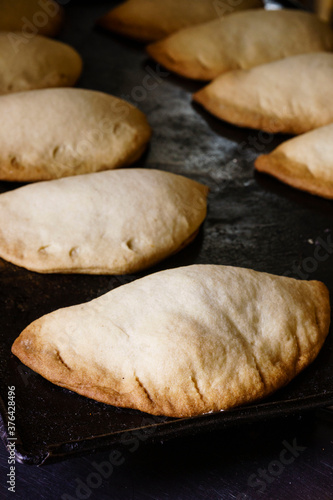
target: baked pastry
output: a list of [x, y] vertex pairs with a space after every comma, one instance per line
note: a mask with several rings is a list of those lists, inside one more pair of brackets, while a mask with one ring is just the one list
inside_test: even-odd
[[[0, 31], [20, 31], [26, 42], [30, 41], [36, 34], [43, 35], [52, 37], [57, 35], [62, 26], [64, 18], [64, 9], [54, 0], [0, 0]], [[15, 37], [12, 37], [13, 43], [15, 43]], [[18, 48], [22, 44], [17, 44]]]
[[118, 98], [96, 91], [66, 88], [55, 88], [16, 93], [0, 97], [0, 179], [4, 180], [25, 182], [54, 179], [61, 177], [92, 172], [129, 165], [138, 159], [145, 150], [151, 135], [151, 129], [144, 114], [132, 105]]
[[299, 54], [333, 50], [333, 32], [329, 25], [319, 19], [316, 15], [298, 10], [272, 10], [256, 9], [236, 13], [202, 24], [184, 29], [166, 38], [147, 47], [148, 53], [158, 62], [168, 69], [185, 77], [204, 80], [211, 80], [228, 71], [238, 69], [248, 69], [255, 66]]
[[326, 198], [333, 199], [333, 124], [319, 128], [284, 142], [268, 155], [260, 155], [255, 162], [255, 166], [258, 171], [267, 173], [294, 187]]
[[69, 177], [53, 181], [36, 183], [0, 195], [0, 257], [30, 270], [45, 273], [127, 274], [149, 267], [181, 249], [194, 239], [206, 215], [206, 199], [208, 188], [185, 177], [161, 171], [146, 169], [123, 169]]
[[333, 54], [324, 52], [309, 54], [304, 54], [258, 66], [249, 70], [237, 70], [221, 75], [208, 85], [194, 94], [193, 99], [202, 105], [215, 116], [226, 121], [239, 126], [261, 129], [270, 133], [282, 132], [293, 134], [300, 134], [333, 122], [333, 95], [331, 91], [331, 86], [333, 79]]
[[12, 44], [11, 36], [23, 37], [19, 32], [12, 33], [6, 32], [0, 32], [0, 94], [51, 87], [66, 87], [73, 86], [80, 76], [82, 69], [82, 60], [78, 52], [68, 45], [45, 37], [36, 35], [27, 43], [22, 43], [19, 50], [15, 50]]
[[315, 359], [328, 333], [330, 320], [330, 306], [327, 288], [322, 283], [315, 281], [300, 281], [239, 268], [211, 265], [194, 265], [160, 272], [122, 286], [90, 302], [58, 310], [42, 317], [28, 326], [14, 342], [11, 350], [22, 362], [53, 383], [99, 401], [117, 406], [134, 408], [151, 414], [184, 417], [222, 410], [249, 403], [270, 394], [287, 383]]
[[264, 6], [261, 0], [245, 0], [229, 3], [218, 0], [128, 0], [112, 9], [98, 21], [99, 25], [116, 33], [145, 42], [155, 41], [185, 27], [209, 21], [231, 13], [237, 11], [252, 8]]

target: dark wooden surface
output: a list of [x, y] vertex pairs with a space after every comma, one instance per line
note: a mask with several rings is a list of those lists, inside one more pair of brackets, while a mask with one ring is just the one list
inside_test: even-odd
[[[299, 278], [319, 279], [325, 282], [333, 294], [332, 251], [325, 261], [314, 261], [314, 251], [321, 241], [330, 241], [333, 225], [332, 203], [294, 190], [264, 176], [253, 174], [253, 160], [258, 154], [269, 151], [286, 138], [233, 127], [215, 119], [191, 103], [191, 93], [202, 85], [166, 74], [147, 58], [141, 45], [94, 29], [94, 21], [115, 2], [76, 2], [72, 0], [66, 4], [67, 21], [60, 38], [76, 47], [84, 58], [84, 72], [78, 86], [104, 91], [127, 99], [146, 113], [154, 131], [150, 147], [140, 165], [180, 173], [207, 184], [210, 188], [208, 217], [197, 241], [182, 253], [162, 263], [159, 269], [197, 262], [236, 265], [279, 274], [287, 273]], [[158, 437], [151, 443], [144, 434], [133, 435], [105, 451], [39, 468], [16, 464], [16, 499], [59, 499], [78, 498], [135, 500], [148, 499], [275, 499], [333, 499], [333, 435], [332, 418], [328, 413], [310, 413], [257, 422], [244, 422], [229, 429], [182, 437], [162, 443]], [[77, 435], [86, 424], [81, 414], [73, 413], [70, 405], [65, 409], [56, 405], [60, 390], [32, 376], [27, 378], [8, 353], [12, 341], [28, 323], [40, 315], [57, 308], [90, 299], [135, 277], [123, 278], [68, 276], [39, 276], [0, 261], [1, 333], [4, 340], [0, 347], [2, 358], [8, 360], [5, 371], [21, 378], [22, 399], [30, 403], [29, 419], [38, 410], [35, 422], [40, 422], [40, 404], [44, 405], [45, 417], [39, 439], [43, 441], [43, 433], [60, 436]], [[332, 334], [319, 361], [309, 374], [303, 373], [303, 392], [316, 391], [325, 377], [332, 378]], [[0, 498], [11, 498], [6, 486], [8, 467], [6, 449], [0, 444], [1, 487]], [[109, 461], [112, 450], [119, 450], [110, 460], [123, 463], [105, 468], [103, 481], [96, 469], [101, 462]], [[50, 389], [51, 399], [45, 400], [38, 391], [45, 384]], [[154, 73], [150, 88], [145, 87], [145, 76]], [[294, 443], [300, 447], [302, 451], [283, 451]], [[1, 183], [0, 192], [16, 186]], [[55, 433], [53, 424], [56, 417], [58, 426]], [[282, 463], [280, 457], [287, 457], [288, 463]]]

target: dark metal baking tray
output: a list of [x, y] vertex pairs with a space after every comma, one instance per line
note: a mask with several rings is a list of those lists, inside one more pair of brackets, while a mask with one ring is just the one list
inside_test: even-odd
[[[10, 352], [12, 342], [31, 321], [53, 310], [92, 299], [107, 291], [143, 275], [163, 269], [196, 263], [210, 263], [246, 267], [281, 275], [286, 273], [293, 276], [324, 281], [333, 294], [333, 221], [332, 202], [294, 190], [266, 176], [254, 174], [253, 161], [258, 154], [270, 151], [287, 137], [270, 135], [257, 131], [237, 128], [216, 119], [191, 102], [191, 93], [203, 85], [199, 82], [192, 82], [168, 74], [147, 58], [141, 45], [94, 28], [94, 21], [111, 6], [112, 2], [77, 3], [73, 1], [66, 6], [67, 20], [61, 38], [78, 49], [84, 60], [84, 72], [78, 86], [104, 91], [128, 99], [146, 113], [154, 133], [149, 149], [138, 165], [182, 174], [210, 186], [208, 215], [197, 239], [180, 253], [144, 273], [133, 276], [38, 275], [0, 260], [0, 386], [1, 434], [4, 442], [8, 444], [7, 421], [7, 387], [14, 385], [16, 389], [16, 454], [18, 461], [29, 464], [39, 464], [109, 446], [113, 443], [131, 439], [159, 439], [223, 427], [250, 425], [252, 421], [333, 404], [333, 338], [332, 331], [316, 361], [286, 387], [260, 403], [228, 411], [187, 419], [171, 419], [150, 416], [133, 410], [119, 409], [92, 401], [50, 383], [24, 366]], [[2, 182], [0, 192], [13, 189], [18, 185]], [[315, 258], [318, 246], [322, 247], [320, 260]]]

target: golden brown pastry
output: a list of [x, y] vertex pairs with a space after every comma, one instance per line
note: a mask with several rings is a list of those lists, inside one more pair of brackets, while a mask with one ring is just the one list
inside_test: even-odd
[[259, 156], [255, 162], [255, 166], [258, 171], [267, 173], [294, 187], [326, 198], [333, 199], [333, 124], [319, 128], [284, 142], [269, 154]]
[[144, 114], [132, 105], [116, 97], [100, 92], [80, 89], [62, 88], [52, 88], [12, 94], [0, 97], [0, 180], [31, 182], [93, 172], [130, 165], [140, 157], [146, 148], [151, 136], [151, 129]]
[[99, 25], [116, 33], [130, 37], [140, 41], [147, 42], [158, 40], [168, 35], [185, 27], [202, 23], [230, 14], [236, 11], [259, 7], [263, 7], [262, 0], [243, 0], [239, 2], [230, 3], [218, 0], [128, 0], [111, 10], [98, 21]]
[[129, 407], [153, 414], [175, 417], [187, 417], [204, 413], [223, 410], [255, 401], [268, 395], [286, 384], [315, 359], [328, 333], [330, 320], [330, 306], [327, 288], [322, 283], [315, 281], [300, 281], [239, 268], [211, 265], [195, 265], [156, 273], [122, 286], [90, 302], [58, 310], [39, 319], [28, 326], [14, 342], [12, 351], [22, 362], [53, 383], [102, 402], [122, 407]]
[[266, 63], [299, 54], [333, 50], [333, 31], [328, 24], [320, 20], [316, 15], [298, 10], [282, 10], [270, 11], [262, 9], [256, 9], [236, 13], [202, 24], [185, 29], [147, 47], [148, 53], [158, 62], [168, 69], [188, 78], [207, 80], [211, 80], [228, 71], [238, 69], [248, 69]]
[[32, 184], [0, 195], [0, 257], [30, 270], [45, 273], [124, 274], [138, 271], [149, 267], [181, 249], [194, 239], [206, 215], [206, 199], [209, 188], [182, 176], [150, 169], [121, 169], [77, 176], [51, 181]]
[[304, 54], [258, 66], [249, 70], [237, 70], [221, 75], [208, 85], [194, 94], [193, 99], [202, 105], [215, 116], [226, 121], [239, 126], [260, 129], [272, 133], [281, 132], [295, 134], [300, 134], [333, 122], [333, 95], [331, 91], [331, 86], [333, 79], [333, 54], [324, 52], [309, 54]]
[[[19, 50], [15, 50], [12, 44], [10, 37], [14, 33], [4, 32], [0, 32], [0, 94], [5, 94], [14, 92], [53, 87], [69, 87], [75, 85], [82, 71], [82, 60], [78, 52], [68, 45], [42, 36], [35, 35], [27, 44], [23, 43]], [[15, 36], [21, 37], [20, 32], [15, 32]]]

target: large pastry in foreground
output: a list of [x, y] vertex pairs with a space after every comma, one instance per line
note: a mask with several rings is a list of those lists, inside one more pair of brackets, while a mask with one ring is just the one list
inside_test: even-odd
[[130, 165], [143, 154], [151, 135], [151, 129], [144, 114], [132, 105], [116, 97], [100, 92], [80, 89], [62, 88], [52, 88], [12, 94], [0, 97], [0, 180], [28, 182], [42, 180], [47, 180], [74, 175], [88, 173]]
[[333, 122], [333, 95], [332, 91], [333, 71], [333, 53], [319, 52], [310, 54], [304, 54], [261, 65], [248, 70], [237, 70], [229, 72], [218, 77], [205, 87], [194, 94], [193, 99], [202, 105], [215, 116], [226, 121], [239, 126], [261, 129], [270, 133], [280, 132], [294, 134], [300, 134]]
[[326, 198], [333, 199], [333, 123], [324, 127], [319, 128], [284, 142], [269, 154], [265, 155], [261, 155], [256, 159], [255, 164], [256, 169], [261, 172], [267, 173], [294, 187]]
[[195, 265], [159, 272], [122, 286], [88, 303], [58, 310], [39, 319], [28, 326], [14, 342], [12, 352], [25, 364], [53, 383], [102, 402], [117, 406], [134, 408], [151, 414], [184, 417], [222, 410], [249, 403], [270, 394], [286, 384], [315, 359], [328, 333], [330, 320], [330, 306], [327, 288], [322, 283], [315, 281], [300, 281], [239, 268], [210, 265]]
[[98, 22], [99, 25], [116, 33], [130, 37], [140, 41], [147, 42], [158, 40], [168, 35], [185, 27], [202, 23], [242, 10], [252, 8], [264, 6], [261, 0], [248, 0], [236, 1], [231, 4], [227, 2], [218, 0], [127, 0], [118, 6], [112, 9], [103, 16]]
[[135, 272], [149, 267], [181, 249], [194, 239], [206, 215], [206, 205], [207, 187], [182, 176], [156, 170], [142, 169], [121, 169], [32, 184], [0, 195], [0, 257], [30, 270], [45, 273], [123, 274]]
[[80, 76], [82, 69], [82, 60], [78, 52], [68, 45], [45, 37], [36, 35], [27, 43], [22, 43], [19, 50], [15, 50], [10, 37], [14, 35], [20, 39], [23, 35], [18, 32], [14, 33], [4, 32], [0, 32], [0, 94], [52, 87], [69, 87], [74, 85]]
[[282, 10], [270, 11], [262, 9], [256, 9], [236, 13], [196, 26], [184, 29], [166, 38], [147, 47], [148, 53], [158, 62], [168, 69], [188, 78], [207, 80], [211, 80], [228, 71], [238, 69], [248, 69], [255, 66], [299, 54], [333, 50], [333, 32], [329, 25], [320, 20], [316, 15], [298, 10]]

